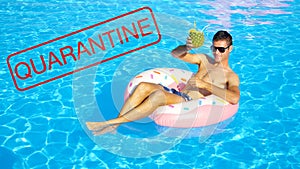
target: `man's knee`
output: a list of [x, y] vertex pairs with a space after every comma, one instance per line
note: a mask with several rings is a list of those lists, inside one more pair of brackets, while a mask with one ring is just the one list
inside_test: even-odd
[[140, 82], [138, 86], [145, 88], [151, 87], [155, 85], [154, 83], [146, 82]]
[[157, 89], [158, 87], [158, 85], [156, 84], [151, 83], [147, 82], [142, 82], [138, 84], [137, 89], [139, 89], [145, 91], [152, 91], [153, 89]]

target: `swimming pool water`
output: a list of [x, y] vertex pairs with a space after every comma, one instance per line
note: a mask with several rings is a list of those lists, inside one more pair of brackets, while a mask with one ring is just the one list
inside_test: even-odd
[[[3, 1], [0, 5], [1, 38], [0, 101], [0, 160], [1, 168], [148, 168], [294, 168], [300, 168], [299, 130], [300, 90], [299, 84], [300, 74], [299, 42], [300, 38], [299, 18], [300, 4], [298, 0], [273, 0], [259, 1], [253, 0], [224, 2], [219, 0], [189, 1], [140, 1], [136, 2], [100, 1], [67, 1], [63, 2], [51, 1]], [[110, 137], [93, 138], [82, 124], [87, 117], [81, 117], [87, 112], [78, 112], [78, 110], [94, 111], [88, 96], [94, 96], [94, 102], [107, 118], [116, 116], [122, 104], [123, 91], [130, 79], [143, 70], [156, 67], [179, 67], [195, 71], [196, 67], [181, 62], [171, 57], [169, 52], [178, 45], [184, 43], [187, 31], [192, 27], [195, 20], [199, 28], [207, 27], [205, 33], [207, 38], [203, 47], [194, 51], [209, 53], [210, 40], [215, 32], [220, 29], [228, 30], [233, 36], [234, 49], [231, 55], [230, 63], [234, 71], [239, 75], [241, 82], [240, 88], [241, 92], [240, 108], [234, 118], [220, 133], [206, 137], [202, 135], [184, 138], [168, 137], [163, 141], [173, 143], [163, 151], [156, 151], [156, 143], [146, 144], [148, 140], [160, 132], [153, 122], [146, 121], [124, 125], [119, 132], [123, 135], [122, 140]], [[23, 92], [18, 91], [14, 86], [6, 61], [8, 55], [21, 50], [139, 8], [147, 5], [154, 11], [162, 36], [161, 41], [157, 44], [82, 72], [68, 76]], [[77, 82], [83, 75], [90, 80], [82, 84]], [[148, 150], [154, 151], [149, 156], [145, 155]], [[134, 138], [140, 141], [130, 141]]]

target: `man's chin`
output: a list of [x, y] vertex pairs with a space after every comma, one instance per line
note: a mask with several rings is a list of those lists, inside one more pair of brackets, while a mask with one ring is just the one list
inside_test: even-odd
[[216, 64], [217, 63], [220, 63], [221, 61], [221, 59], [215, 59]]

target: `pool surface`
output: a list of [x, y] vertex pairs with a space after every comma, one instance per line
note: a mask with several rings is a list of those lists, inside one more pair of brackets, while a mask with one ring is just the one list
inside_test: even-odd
[[[268, 0], [262, 1], [252, 0], [227, 2], [218, 0], [190, 1], [141, 1], [136, 2], [90, 1], [18, 1], [12, 2], [3, 0], [0, 6], [1, 37], [0, 98], [0, 163], [2, 169], [17, 168], [141, 168], [246, 168], [267, 168], [272, 169], [283, 168], [300, 169], [300, 127], [299, 123], [300, 101], [300, 50], [299, 46], [300, 36], [300, 0]], [[241, 97], [238, 113], [232, 118], [220, 125], [201, 129], [191, 129], [189, 133], [176, 130], [167, 133], [171, 135], [164, 135], [168, 129], [156, 125], [149, 119], [145, 119], [120, 126], [116, 135], [111, 134], [94, 137], [83, 124], [89, 120], [99, 121], [116, 117], [123, 103], [124, 92], [129, 80], [142, 71], [158, 67], [171, 67], [195, 71], [196, 67], [176, 59], [170, 55], [170, 51], [179, 45], [184, 43], [189, 29], [193, 28], [195, 20], [199, 29], [204, 29], [206, 39], [203, 47], [192, 51], [211, 54], [210, 47], [212, 37], [217, 30], [227, 30], [232, 34], [234, 47], [230, 59], [230, 65], [240, 78]], [[161, 36], [158, 43], [76, 73], [58, 79], [22, 92], [15, 88], [6, 59], [11, 54], [30, 47], [146, 6], [151, 8], [156, 19]], [[53, 71], [61, 72], [80, 67], [80, 63], [73, 62], [62, 68], [53, 66]], [[122, 47], [131, 48], [129, 44], [108, 50], [103, 54], [103, 58], [115, 55]], [[92, 31], [78, 34], [73, 40], [85, 41], [95, 33]], [[47, 51], [62, 47], [54, 44], [47, 47]], [[33, 78], [22, 85], [32, 84], [38, 78]], [[72, 43], [63, 40], [62, 44]], [[137, 41], [137, 45], [141, 45], [142, 41]]]

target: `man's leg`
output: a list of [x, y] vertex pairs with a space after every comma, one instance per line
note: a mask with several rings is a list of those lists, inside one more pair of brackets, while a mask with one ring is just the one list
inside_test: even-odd
[[184, 99], [178, 95], [172, 94], [160, 89], [161, 90], [157, 90], [154, 92], [148, 97], [139, 105], [125, 114], [114, 119], [106, 121], [107, 122], [94, 122], [98, 124], [98, 126], [104, 126], [99, 130], [91, 128], [90, 129], [94, 131], [94, 134], [103, 134], [107, 132], [109, 132], [113, 130], [119, 125], [123, 123], [124, 123], [137, 120], [148, 116], [160, 106], [171, 104], [179, 103], [184, 101]]
[[[150, 94], [158, 90], [163, 90], [163, 87], [159, 85], [152, 83], [144, 82], [140, 82], [142, 83], [139, 83], [132, 94], [125, 102], [118, 116], [119, 117], [123, 116], [125, 114], [129, 111], [131, 110], [142, 103]], [[87, 127], [91, 130], [94, 130], [99, 129], [103, 127], [103, 124], [98, 122], [88, 122], [86, 123]], [[117, 123], [116, 126], [118, 125]]]
[[129, 111], [142, 103], [149, 95], [157, 90], [162, 90], [163, 88], [163, 87], [157, 84], [145, 82], [141, 82], [136, 88], [132, 94], [125, 102], [118, 116], [119, 117], [125, 114]]

